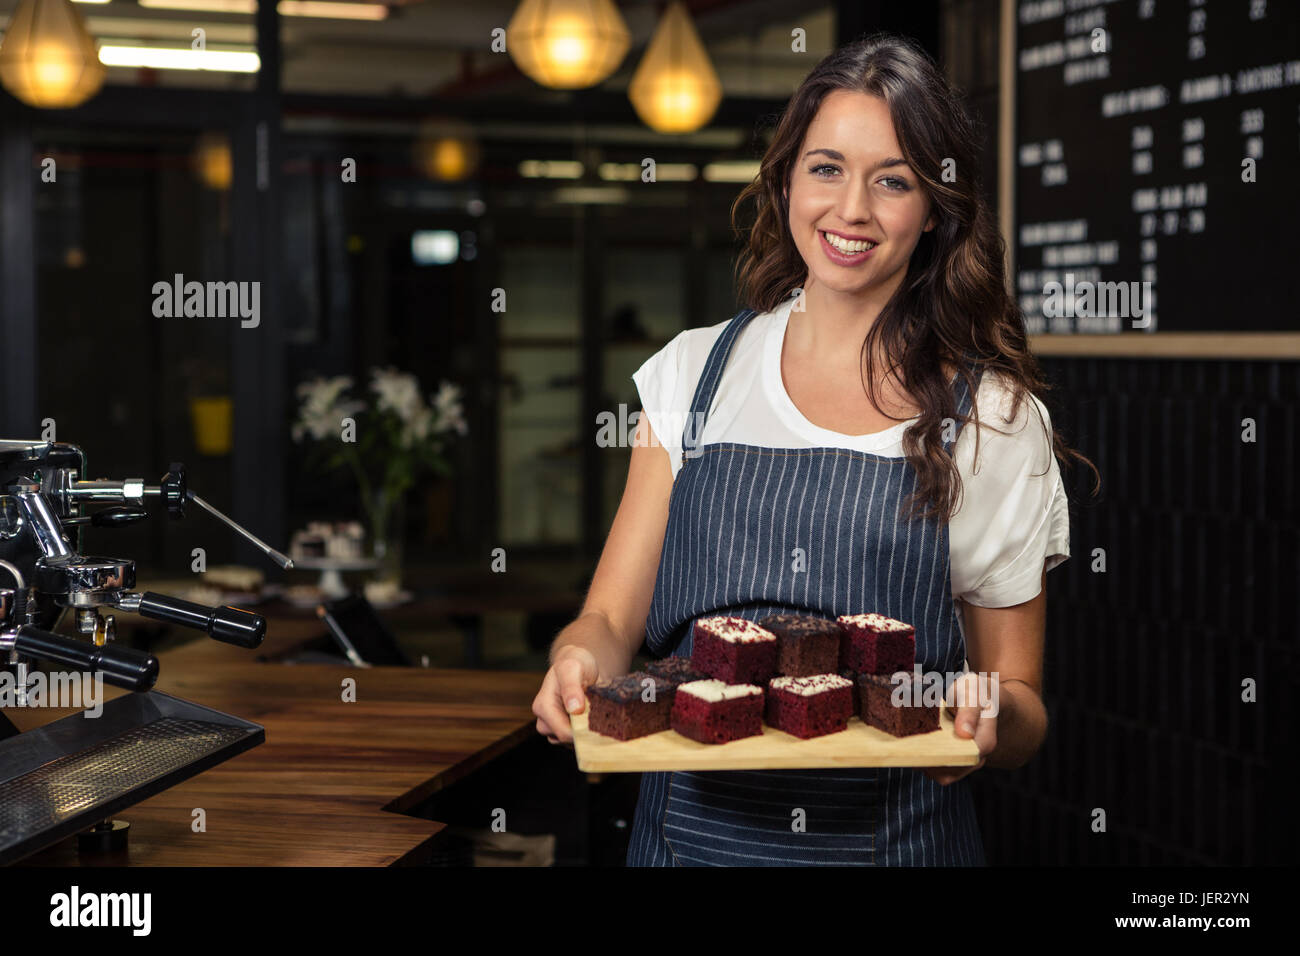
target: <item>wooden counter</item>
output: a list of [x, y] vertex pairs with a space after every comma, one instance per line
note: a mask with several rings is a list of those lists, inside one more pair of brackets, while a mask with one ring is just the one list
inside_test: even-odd
[[[278, 642], [276, 622], [272, 621], [264, 648], [250, 651], [204, 639], [160, 654], [161, 672], [156, 689], [264, 725], [267, 742], [114, 816], [132, 823], [127, 854], [93, 860], [97, 865], [220, 866], [377, 866], [416, 862], [444, 824], [405, 816], [402, 812], [536, 733], [530, 706], [542, 675], [525, 672], [399, 668], [360, 669], [312, 664], [291, 665], [257, 662], [258, 655]], [[23, 860], [19, 865], [85, 865], [71, 839]], [[5, 714], [24, 731], [72, 714], [72, 710], [8, 710]], [[356, 679], [356, 703], [341, 702], [343, 679]], [[206, 833], [191, 832], [192, 810], [206, 810]], [[105, 686], [106, 698], [125, 692]]]

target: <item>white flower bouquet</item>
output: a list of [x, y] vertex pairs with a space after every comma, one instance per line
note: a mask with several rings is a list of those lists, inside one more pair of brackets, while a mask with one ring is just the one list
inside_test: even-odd
[[368, 400], [364, 401], [349, 395], [355, 381], [349, 376], [318, 378], [298, 385], [299, 411], [290, 433], [294, 442], [313, 440], [328, 469], [346, 465], [354, 472], [375, 542], [382, 549], [390, 536], [389, 518], [395, 506], [425, 468], [442, 477], [452, 471], [446, 450], [455, 437], [467, 434], [459, 386], [444, 381], [426, 404], [415, 375], [390, 368], [372, 368]]

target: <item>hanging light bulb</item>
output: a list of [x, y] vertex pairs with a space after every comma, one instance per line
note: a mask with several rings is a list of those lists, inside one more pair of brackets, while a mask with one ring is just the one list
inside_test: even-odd
[[27, 104], [41, 108], [69, 108], [79, 105], [99, 91], [106, 71], [98, 56], [97, 46], [82, 17], [69, 0], [22, 0], [6, 26], [0, 50], [0, 81], [9, 92]]
[[630, 83], [629, 98], [642, 121], [660, 133], [687, 133], [700, 128], [712, 118], [721, 100], [721, 84], [686, 10], [679, 0], [673, 0], [662, 18]]
[[442, 118], [424, 121], [420, 127], [413, 147], [415, 166], [432, 181], [453, 182], [469, 179], [478, 169], [481, 151], [472, 127], [463, 121]]
[[618, 68], [630, 47], [630, 34], [624, 21], [611, 0], [522, 0], [506, 28], [508, 52], [520, 70], [539, 84], [556, 89], [574, 89], [591, 87], [607, 78]]
[[205, 186], [213, 190], [224, 191], [230, 188], [233, 177], [233, 159], [229, 140], [224, 134], [208, 132], [201, 135], [197, 143], [194, 157], [195, 167], [199, 178]]

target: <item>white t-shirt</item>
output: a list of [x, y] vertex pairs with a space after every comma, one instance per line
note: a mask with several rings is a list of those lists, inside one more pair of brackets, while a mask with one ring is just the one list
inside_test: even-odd
[[[1015, 423], [1009, 420], [1012, 395], [1001, 376], [986, 370], [977, 395], [979, 421], [992, 426], [979, 429], [980, 467], [974, 468], [976, 430], [973, 422], [963, 425], [955, 445], [955, 461], [963, 484], [959, 508], [949, 523], [952, 596], [980, 607], [1007, 607], [1028, 601], [1039, 594], [1041, 575], [1070, 557], [1068, 502], [1056, 458], [1051, 452], [1049, 414], [1035, 395], [1023, 400]], [[773, 311], [753, 316], [736, 339], [696, 445], [730, 442], [766, 447], [841, 447], [888, 457], [903, 457], [902, 438], [912, 419], [871, 435], [849, 436], [818, 427], [806, 419], [787, 395], [779, 367], [788, 317], [795, 300], [791, 297]], [[706, 359], [727, 321], [712, 326], [685, 330], [642, 364], [632, 377], [657, 440], [669, 452], [674, 479], [682, 463], [681, 436]]]

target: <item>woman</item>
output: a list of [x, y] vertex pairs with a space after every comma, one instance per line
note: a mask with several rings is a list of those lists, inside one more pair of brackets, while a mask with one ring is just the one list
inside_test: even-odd
[[[974, 738], [982, 757], [976, 767], [644, 774], [628, 857], [629, 865], [807, 864], [983, 865], [985, 859], [967, 781], [962, 778], [987, 762], [990, 766], [1020, 767], [1037, 751], [1047, 730], [1041, 695], [1046, 571], [1068, 557], [1068, 506], [1055, 455], [1085, 460], [1054, 434], [1037, 392], [1044, 390], [1015, 301], [1006, 294], [1002, 243], [976, 184], [977, 142], [971, 122], [930, 59], [908, 41], [882, 34], [846, 46], [827, 57], [797, 90], [767, 150], [757, 179], [737, 199], [759, 209], [740, 266], [741, 299], [751, 305], [728, 322], [681, 333], [634, 374], [643, 406], [628, 482], [580, 616], [556, 637], [550, 666], [534, 704], [538, 730], [554, 742], [572, 741], [568, 715], [585, 707], [584, 688], [598, 678], [626, 673], [644, 638], [654, 655], [690, 655], [692, 621], [720, 613], [757, 619], [771, 612], [826, 616], [877, 611], [916, 626], [917, 664], [926, 672], [998, 674], [997, 713], [970, 694], [956, 707], [956, 733]], [[954, 679], [947, 687], [950, 703], [959, 684], [969, 688], [975, 674]]]

